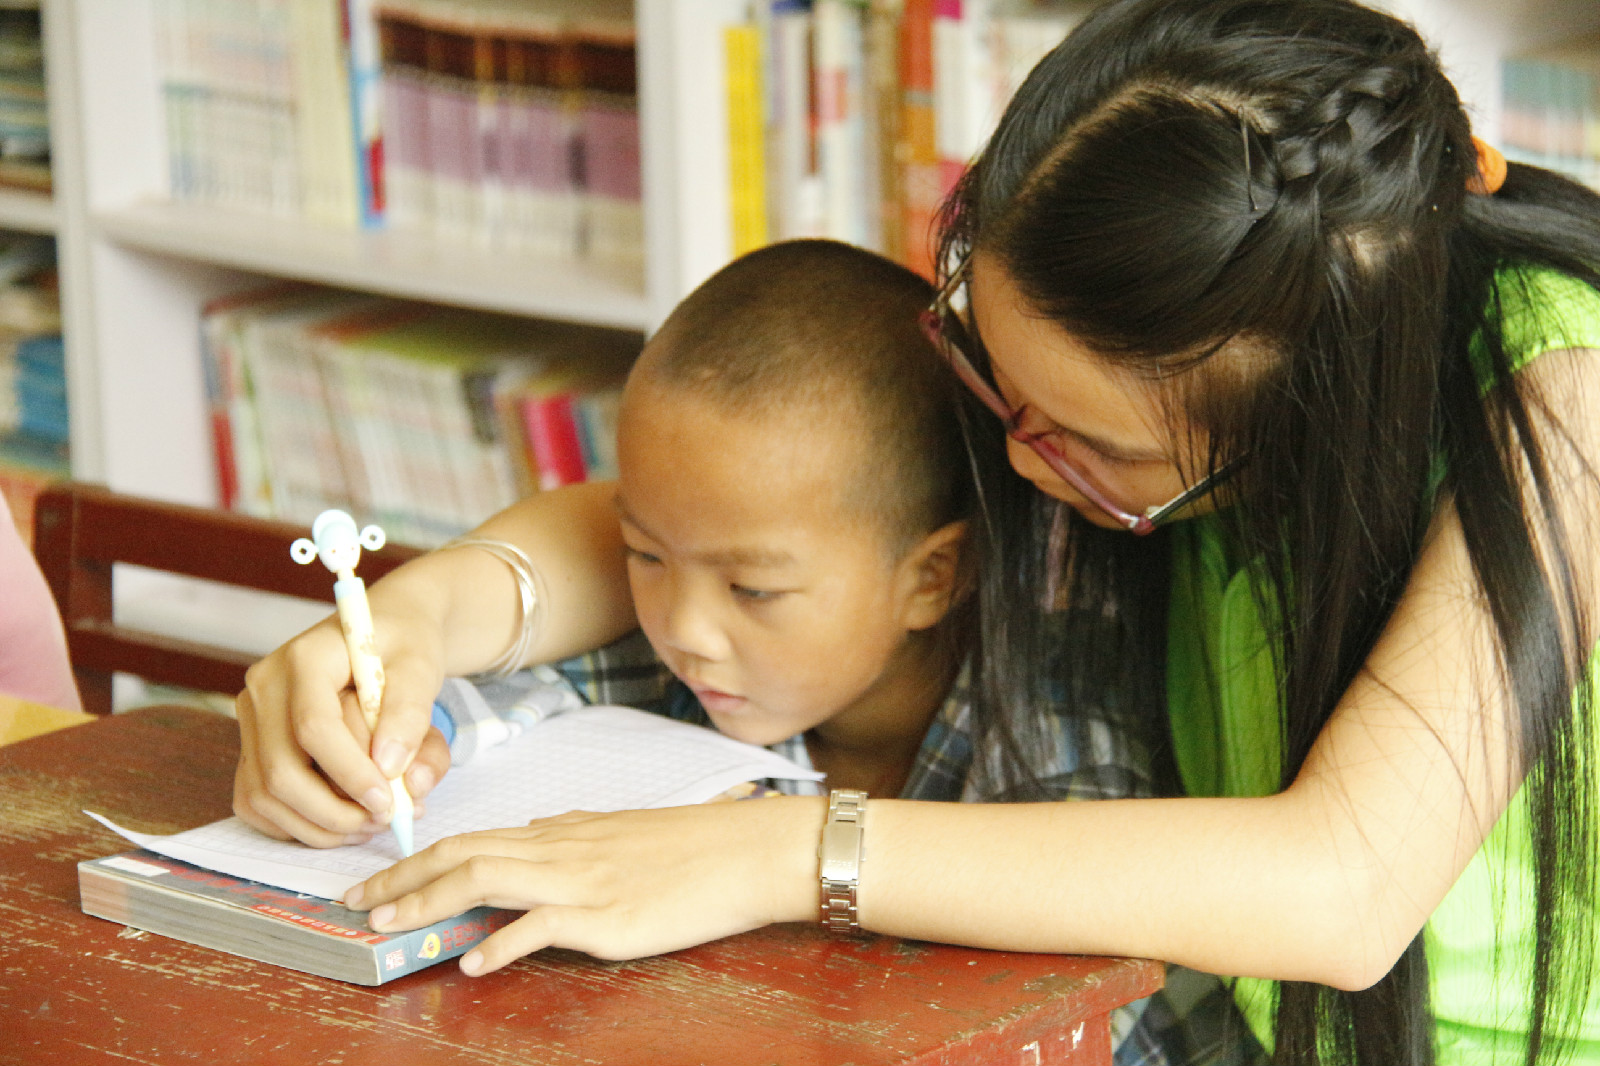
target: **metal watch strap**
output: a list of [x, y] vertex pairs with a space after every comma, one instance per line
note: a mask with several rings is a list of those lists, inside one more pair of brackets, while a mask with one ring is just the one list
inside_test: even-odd
[[830, 792], [827, 816], [819, 842], [820, 896], [821, 923], [829, 930], [840, 933], [860, 932], [857, 911], [857, 895], [861, 861], [864, 854], [864, 825], [868, 793], [853, 789], [835, 789]]

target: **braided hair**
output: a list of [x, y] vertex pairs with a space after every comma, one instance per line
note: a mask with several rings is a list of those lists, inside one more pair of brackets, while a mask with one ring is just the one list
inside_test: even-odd
[[[1512, 262], [1551, 266], [1600, 289], [1600, 198], [1554, 174], [1515, 164], [1498, 196], [1466, 194], [1477, 163], [1467, 116], [1435, 56], [1409, 25], [1347, 0], [1113, 0], [1089, 18], [1029, 74], [984, 150], [943, 207], [942, 263], [978, 249], [1003, 269], [1030, 306], [1116, 366], [1173, 382], [1184, 415], [1207, 434], [1213, 472], [1232, 456], [1250, 456], [1235, 485], [1241, 504], [1218, 513], [1237, 558], [1258, 560], [1253, 587], [1263, 618], [1274, 619], [1284, 786], [1293, 779], [1343, 693], [1357, 675], [1406, 586], [1441, 490], [1451, 496], [1497, 632], [1503, 676], [1518, 713], [1536, 867], [1536, 943], [1527, 1062], [1539, 1061], [1547, 1033], [1566, 1033], [1586, 1004], [1597, 797], [1583, 754], [1594, 750], [1584, 660], [1596, 637], [1578, 601], [1545, 454], [1559, 432], [1526, 381], [1517, 381], [1500, 332], [1496, 270]], [[1163, 532], [1142, 540], [1094, 528], [1006, 471], [996, 434], [972, 428], [973, 447], [986, 466], [982, 645], [977, 682], [984, 728], [998, 735], [1023, 783], [1030, 760], [1023, 709], [1040, 704], [1040, 676], [1065, 673], [1072, 698], [1123, 705], [1131, 722], [1165, 721], [1164, 646], [1168, 575]], [[1382, 981], [1359, 993], [1286, 982], [1280, 989], [1275, 1062], [1431, 1062], [1434, 1050], [1421, 935]], [[1019, 608], [1062, 572], [1078, 639], [1062, 645], [1058, 622]], [[1476, 342], [1490, 366], [1487, 393], [1468, 353]]]

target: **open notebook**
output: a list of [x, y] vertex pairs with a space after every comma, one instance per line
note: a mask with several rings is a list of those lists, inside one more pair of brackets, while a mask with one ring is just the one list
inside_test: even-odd
[[[573, 810], [607, 811], [693, 804], [708, 800], [741, 783], [765, 779], [820, 780], [822, 776], [760, 747], [744, 744], [713, 731], [630, 708], [596, 706], [561, 712], [451, 771], [426, 798], [426, 814], [415, 821], [416, 844], [419, 850], [447, 836], [483, 829], [508, 827]], [[272, 840], [234, 817], [170, 836], [133, 832], [94, 812], [84, 812], [141, 847], [190, 864], [294, 892], [332, 899], [401, 858], [393, 834], [383, 833], [366, 844], [324, 850]]]

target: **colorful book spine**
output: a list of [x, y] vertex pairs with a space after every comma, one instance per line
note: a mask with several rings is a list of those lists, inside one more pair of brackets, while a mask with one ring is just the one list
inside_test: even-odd
[[574, 73], [572, 89], [576, 107], [583, 209], [583, 244], [586, 255], [603, 262], [642, 266], [644, 258], [644, 231], [635, 37], [632, 19], [588, 17], [573, 24], [569, 32]]
[[376, 0], [391, 224], [398, 228], [426, 229], [450, 240], [489, 248], [594, 258], [637, 265], [643, 262], [643, 218], [635, 38], [632, 18], [607, 13], [616, 5], [575, 5], [546, 9], [473, 0]]
[[576, 126], [562, 82], [566, 79], [565, 39], [559, 21], [524, 21], [510, 31], [506, 41], [506, 90], [502, 99], [508, 127], [506, 180], [510, 223], [505, 231], [512, 246], [547, 255], [578, 256], [582, 248], [581, 175], [577, 169]]
[[548, 395], [530, 396], [524, 399], [521, 408], [528, 444], [541, 490], [548, 490], [586, 480], [587, 472], [583, 444], [573, 412], [573, 398], [571, 393], [563, 391]]
[[459, 243], [470, 241], [480, 232], [477, 208], [478, 190], [483, 177], [476, 142], [477, 92], [472, 80], [473, 38], [458, 25], [438, 23], [426, 27], [428, 163], [433, 193], [433, 230], [442, 239]]
[[379, 79], [380, 112], [384, 119], [382, 161], [385, 223], [399, 229], [420, 229], [429, 226], [432, 215], [426, 91], [426, 32], [419, 24], [381, 11], [376, 12], [381, 56]]
[[809, 4], [799, 0], [773, 0], [767, 24], [768, 43], [762, 82], [765, 91], [766, 159], [769, 236], [776, 240], [817, 236], [823, 232], [822, 206], [823, 198], [815, 165], [813, 89], [811, 67], [812, 24]]
[[871, 201], [867, 170], [868, 150], [865, 139], [864, 64], [861, 6], [846, 0], [815, 0], [813, 7], [813, 72], [817, 166], [823, 190], [823, 231], [825, 236], [865, 246], [876, 243], [867, 223], [867, 206]]
[[934, 62], [935, 124], [937, 150], [939, 155], [941, 200], [953, 188], [970, 160], [982, 147], [999, 115], [992, 67], [993, 57], [989, 0], [936, 0], [932, 28], [932, 47]]
[[501, 114], [506, 82], [506, 39], [493, 26], [472, 26], [472, 77], [473, 95], [472, 152], [478, 177], [475, 191], [475, 217], [477, 225], [473, 238], [475, 243], [484, 247], [492, 247], [506, 226], [506, 183], [503, 159]]
[[359, 222], [361, 209], [357, 180], [352, 113], [347, 101], [353, 98], [343, 8], [326, 0], [290, 0], [289, 15], [290, 24], [289, 53], [293, 93], [293, 121], [299, 165], [301, 214], [308, 219], [333, 225], [354, 226]]
[[935, 0], [905, 0], [900, 40], [901, 100], [900, 148], [905, 262], [911, 268], [931, 278], [935, 272], [934, 228], [943, 184], [940, 171], [934, 90], [933, 25]]
[[621, 396], [621, 388], [601, 388], [576, 397], [573, 404], [573, 414], [582, 450], [587, 480], [610, 480], [619, 477], [617, 454], [617, 428]]
[[729, 182], [733, 255], [738, 256], [768, 243], [762, 92], [762, 60], [759, 27], [752, 23], [727, 27], [724, 32], [725, 77], [728, 97], [729, 162]]
[[373, 0], [345, 0], [343, 26], [348, 67], [347, 82], [352, 146], [358, 189], [359, 215], [362, 226], [375, 229], [383, 224], [386, 211], [386, 181], [385, 124], [383, 118], [384, 95], [381, 81], [382, 69], [376, 17]]

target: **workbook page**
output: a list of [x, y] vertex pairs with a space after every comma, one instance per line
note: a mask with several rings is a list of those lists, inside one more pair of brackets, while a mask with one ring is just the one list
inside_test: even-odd
[[[419, 850], [445, 837], [478, 830], [510, 827], [573, 810], [606, 811], [666, 807], [704, 802], [741, 783], [764, 779], [818, 780], [822, 777], [766, 749], [738, 742], [714, 731], [626, 707], [588, 707], [559, 713], [452, 770], [426, 798], [426, 814], [415, 821], [415, 843]], [[84, 812], [137, 845], [184, 862], [296, 892], [332, 899], [401, 858], [393, 833], [384, 832], [366, 844], [324, 849], [272, 840], [235, 817], [169, 836], [133, 832], [94, 812]]]

